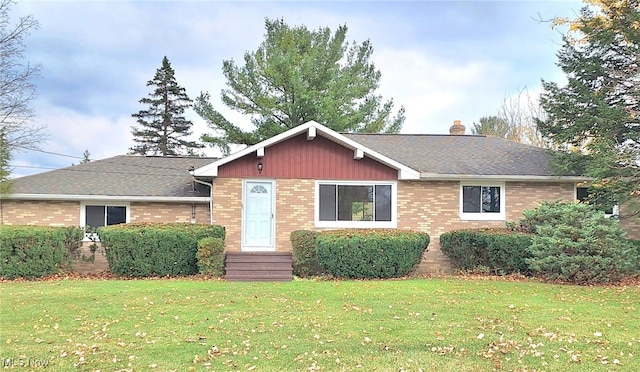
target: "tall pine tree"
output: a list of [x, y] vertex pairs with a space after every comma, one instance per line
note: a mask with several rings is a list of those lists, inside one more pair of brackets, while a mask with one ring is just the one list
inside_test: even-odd
[[543, 135], [566, 150], [556, 158], [556, 165], [565, 170], [576, 170], [594, 179], [590, 192], [593, 202], [604, 207], [617, 204], [626, 206], [621, 211], [621, 218], [640, 213], [640, 4], [639, 0], [589, 0], [590, 7], [584, 7], [574, 21], [556, 20], [558, 24], [569, 24], [570, 30], [558, 55], [559, 65], [567, 76], [567, 84], [561, 87], [552, 82], [544, 82], [545, 91], [541, 98], [541, 104], [548, 114], [548, 118], [538, 122], [538, 127]]
[[266, 31], [265, 38], [256, 51], [245, 53], [242, 65], [228, 59], [223, 62], [223, 73], [227, 79], [227, 88], [222, 90], [222, 102], [231, 109], [249, 116], [255, 129], [247, 131], [226, 119], [210, 102], [208, 92], [196, 98], [195, 111], [208, 122], [214, 134], [202, 136], [203, 140], [228, 152], [230, 144], [252, 145], [311, 120], [315, 120], [339, 132], [382, 133], [396, 133], [400, 131], [405, 119], [403, 106], [394, 113], [392, 99], [385, 100], [376, 92], [382, 75], [371, 60], [373, 48], [369, 40], [359, 43], [346, 41], [347, 25], [340, 26], [333, 32], [327, 27], [311, 30], [304, 26], [289, 26], [281, 19], [266, 19], [265, 24]]
[[192, 155], [194, 150], [203, 146], [193, 141], [188, 141], [184, 139], [192, 134], [191, 129], [193, 123], [183, 116], [186, 109], [192, 107], [193, 102], [188, 96], [185, 89], [177, 84], [175, 73], [166, 55], [162, 61], [162, 66], [157, 70], [153, 79], [147, 82], [147, 86], [152, 86], [156, 87], [150, 95], [138, 101], [150, 107], [131, 115], [137, 119], [137, 126], [131, 127], [136, 145], [130, 148], [131, 154], [154, 155]]

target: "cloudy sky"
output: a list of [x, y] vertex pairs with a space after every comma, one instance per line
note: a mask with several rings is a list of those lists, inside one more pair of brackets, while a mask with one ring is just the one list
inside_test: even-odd
[[[176, 73], [177, 80], [193, 99], [203, 91], [210, 92], [216, 107], [232, 121], [248, 126], [249, 119], [226, 108], [219, 102], [220, 91], [226, 84], [222, 71], [222, 61], [228, 59], [241, 61], [244, 51], [254, 51], [263, 39], [265, 18], [283, 18], [289, 25], [305, 25], [309, 28], [348, 26], [347, 39], [359, 42], [370, 39], [374, 48], [373, 60], [382, 75], [379, 93], [407, 109], [403, 133], [446, 133], [454, 120], [460, 119], [468, 128], [481, 117], [496, 113], [502, 100], [525, 88], [534, 95], [540, 91], [541, 79], [561, 82], [564, 77], [555, 64], [561, 38], [560, 32], [537, 20], [563, 16], [574, 17], [583, 4], [578, 1], [280, 1], [77, 1], [18, 0], [10, 16], [15, 20], [18, 16], [33, 15], [41, 25], [27, 40], [26, 60], [41, 65], [41, 77], [36, 81], [39, 96], [33, 103], [38, 123], [47, 126], [48, 140], [39, 147], [44, 151], [80, 157], [87, 148], [94, 160], [126, 153], [132, 145], [131, 126], [136, 122], [130, 115], [145, 107], [137, 102], [152, 90], [146, 84], [160, 67], [163, 56], [168, 57]], [[13, 156], [14, 177], [40, 172], [77, 163], [79, 159], [31, 151], [24, 151]], [[196, 136], [208, 131], [205, 122], [191, 111], [186, 116], [193, 121]], [[210, 149], [208, 155], [218, 155]]]

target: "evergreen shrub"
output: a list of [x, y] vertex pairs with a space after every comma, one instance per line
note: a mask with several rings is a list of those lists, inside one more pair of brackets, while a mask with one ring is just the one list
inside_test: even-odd
[[31, 226], [0, 226], [0, 277], [7, 279], [26, 278], [31, 279], [51, 275], [70, 268], [71, 262], [81, 243], [83, 234], [81, 229], [77, 227], [53, 227]]
[[291, 233], [290, 240], [292, 247], [293, 269], [293, 274], [300, 277], [309, 277], [323, 274], [323, 270], [318, 260], [316, 252], [316, 238], [319, 233], [315, 231], [305, 230], [296, 230]]
[[554, 202], [543, 202], [536, 208], [524, 212], [524, 217], [517, 226], [528, 226], [535, 231], [530, 249], [531, 256], [527, 261], [530, 270], [536, 275], [547, 279], [582, 284], [590, 284], [615, 282], [638, 272], [638, 256], [637, 249], [626, 237], [626, 233], [620, 226], [617, 220], [606, 217], [604, 213], [587, 204], [581, 203], [566, 203], [558, 201]]
[[199, 240], [208, 237], [224, 239], [225, 235], [224, 227], [216, 225], [179, 223], [168, 224], [149, 223], [151, 224], [122, 224], [98, 228], [98, 235], [104, 249], [112, 274], [137, 277], [162, 276], [174, 276], [191, 275], [198, 272], [197, 259], [197, 244]]
[[204, 238], [198, 241], [197, 246], [198, 247], [197, 254], [197, 262], [198, 270], [200, 274], [215, 276], [220, 277], [224, 274], [224, 262], [225, 258], [224, 249], [225, 244], [224, 240], [220, 238], [208, 237], [209, 238]]
[[420, 262], [422, 255], [429, 245], [429, 234], [403, 230], [381, 229], [360, 230], [351, 229], [343, 230], [322, 231], [316, 238], [317, 259], [328, 274], [343, 278], [392, 278], [406, 276], [414, 266]]
[[440, 239], [441, 251], [452, 260], [455, 265], [463, 271], [475, 271], [487, 269], [495, 274], [507, 274], [516, 273], [527, 274], [529, 270], [526, 261], [529, 256], [528, 248], [531, 244], [531, 236], [527, 234], [512, 232], [506, 229], [488, 228], [481, 229], [464, 229], [450, 231], [441, 235]]

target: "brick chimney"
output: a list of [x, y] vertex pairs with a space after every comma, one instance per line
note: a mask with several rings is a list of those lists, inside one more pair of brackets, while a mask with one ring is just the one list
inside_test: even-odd
[[451, 135], [464, 135], [466, 129], [464, 125], [462, 125], [460, 120], [454, 120], [453, 124], [449, 129]]

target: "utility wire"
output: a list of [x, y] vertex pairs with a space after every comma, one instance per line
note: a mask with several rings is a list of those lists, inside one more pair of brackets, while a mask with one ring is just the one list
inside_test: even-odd
[[[38, 152], [59, 156], [72, 158], [77, 159], [84, 159], [84, 157], [80, 157], [72, 155], [63, 154], [54, 152], [37, 149], [30, 148], [26, 147], [22, 147], [20, 146], [18, 147], [24, 150]], [[94, 159], [89, 159], [92, 160]]]

